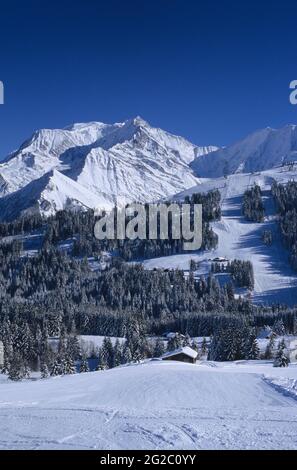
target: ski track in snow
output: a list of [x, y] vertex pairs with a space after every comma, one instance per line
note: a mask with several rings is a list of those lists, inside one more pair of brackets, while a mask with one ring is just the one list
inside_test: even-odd
[[2, 377], [0, 384], [0, 449], [160, 449], [297, 449], [297, 401], [290, 390], [296, 389], [297, 365], [291, 365], [286, 369], [275, 369], [270, 362], [261, 365], [261, 361], [247, 361], [243, 363], [215, 363], [216, 367], [208, 367], [207, 362], [196, 365], [156, 361], [128, 367], [123, 367], [103, 372], [96, 372], [31, 382], [11, 383]]
[[[255, 287], [252, 295], [254, 303], [271, 304], [275, 302], [290, 305], [296, 305], [297, 274], [291, 268], [289, 264], [289, 253], [284, 247], [281, 241], [277, 222], [275, 218], [275, 210], [270, 190], [272, 181], [285, 182], [293, 178], [296, 173], [286, 172], [281, 167], [257, 174], [242, 174], [230, 175], [227, 179], [221, 178], [210, 180], [201, 180], [201, 184], [174, 197], [174, 199], [183, 200], [186, 195], [198, 192], [206, 192], [212, 189], [219, 189], [222, 200], [222, 217], [220, 221], [212, 223], [213, 230], [218, 234], [219, 240], [217, 249], [207, 252], [191, 252], [184, 254], [144, 260], [143, 264], [147, 269], [160, 268], [179, 268], [188, 271], [190, 259], [201, 262], [196, 275], [208, 275], [210, 268], [209, 259], [217, 257], [225, 257], [230, 260], [235, 259], [249, 260], [253, 263], [255, 279]], [[262, 187], [266, 216], [263, 223], [255, 223], [246, 221], [241, 212], [243, 192], [250, 187], [255, 183]], [[273, 245], [265, 246], [261, 238], [263, 229], [270, 229], [273, 234]]]

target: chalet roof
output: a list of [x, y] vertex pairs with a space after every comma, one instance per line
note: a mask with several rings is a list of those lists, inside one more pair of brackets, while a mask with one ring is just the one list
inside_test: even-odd
[[184, 354], [189, 357], [193, 359], [196, 359], [198, 355], [197, 351], [196, 351], [188, 346], [185, 346], [169, 352], [165, 353], [162, 357], [162, 358], [166, 358], [178, 355], [179, 354]]

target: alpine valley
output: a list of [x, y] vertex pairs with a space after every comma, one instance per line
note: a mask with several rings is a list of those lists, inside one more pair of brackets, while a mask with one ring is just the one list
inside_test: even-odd
[[[121, 123], [107, 124], [96, 122], [75, 124], [63, 129], [43, 129], [38, 131], [17, 150], [4, 159], [0, 165], [0, 221], [5, 222], [37, 214], [47, 217], [54, 216], [59, 210], [86, 211], [90, 209], [111, 209], [115, 204], [119, 206], [135, 201], [145, 203], [163, 200], [182, 201], [198, 193], [220, 192], [220, 217], [210, 219], [210, 225], [217, 237], [217, 242], [197, 252], [181, 253], [179, 249], [170, 253], [141, 256], [145, 269], [181, 269], [186, 272], [192, 259], [196, 262], [196, 276], [210, 274], [213, 259], [217, 259], [252, 261], [254, 273], [254, 285], [247, 291], [238, 288], [236, 292], [242, 295], [249, 295], [255, 303], [265, 304], [282, 303], [288, 305], [296, 305], [297, 275], [291, 255], [294, 243], [284, 240], [284, 226], [280, 226], [280, 216], [272, 189], [273, 184], [285, 185], [297, 176], [297, 126], [288, 125], [280, 129], [265, 128], [254, 132], [243, 139], [227, 147], [203, 146], [192, 144], [184, 138], [153, 127], [139, 116]], [[245, 193], [257, 185], [262, 192], [263, 216], [259, 220], [243, 215], [243, 201]], [[274, 243], [263, 243], [263, 232], [272, 239]], [[221, 280], [227, 276], [217, 276]], [[131, 254], [128, 260], [134, 260]]]
[[[197, 146], [182, 138], [153, 127], [138, 117], [124, 122], [109, 125], [96, 122], [74, 125], [62, 130], [40, 130], [0, 164], [0, 433], [0, 449], [296, 449], [297, 317], [297, 156], [297, 127], [290, 125], [278, 130], [268, 128], [257, 131], [229, 147]], [[199, 251], [185, 251], [182, 240], [169, 239], [143, 240], [99, 240], [94, 237], [95, 209], [109, 209], [133, 201], [145, 203], [159, 201], [203, 205], [203, 244]]]

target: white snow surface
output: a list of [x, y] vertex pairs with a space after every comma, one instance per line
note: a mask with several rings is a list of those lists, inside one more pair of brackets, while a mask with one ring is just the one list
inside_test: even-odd
[[[165, 257], [144, 260], [143, 264], [147, 269], [160, 268], [189, 270], [190, 258], [201, 263], [195, 275], [208, 275], [211, 267], [211, 259], [218, 257], [223, 257], [229, 260], [235, 259], [249, 260], [253, 263], [255, 279], [255, 287], [251, 295], [255, 303], [270, 304], [274, 302], [278, 302], [288, 305], [296, 305], [297, 301], [296, 293], [297, 283], [297, 273], [291, 269], [289, 263], [289, 253], [284, 247], [280, 238], [278, 223], [275, 216], [275, 210], [270, 191], [271, 185], [274, 180], [280, 183], [285, 183], [290, 180], [297, 179], [297, 170], [290, 171], [282, 166], [253, 174], [242, 174], [230, 175], [226, 178], [202, 179], [200, 184], [173, 197], [174, 200], [183, 200], [185, 196], [197, 192], [206, 192], [212, 189], [219, 189], [222, 200], [222, 219], [211, 224], [219, 239], [217, 249], [206, 252], [193, 252]], [[258, 184], [262, 189], [266, 215], [263, 223], [247, 222], [242, 214], [242, 199], [244, 191], [254, 185]], [[264, 245], [261, 237], [264, 229], [272, 230], [273, 242], [271, 246]]]
[[[132, 201], [148, 202], [165, 197], [192, 186], [198, 181], [188, 163], [217, 147], [197, 147], [183, 138], [152, 127], [140, 117], [109, 125], [98, 122], [75, 124], [65, 129], [45, 129], [38, 131], [15, 152], [7, 157], [0, 165], [0, 197], [6, 196], [5, 203], [5, 211], [0, 210], [1, 218], [14, 217], [20, 213], [30, 210], [37, 210], [43, 214], [49, 215], [60, 209], [77, 207], [99, 209], [110, 209], [116, 202], [119, 206]], [[15, 197], [24, 202], [18, 210]]]
[[269, 127], [257, 131], [249, 135], [245, 138], [233, 144], [203, 156], [192, 163], [192, 166], [199, 177], [219, 177], [226, 174], [243, 173], [247, 173], [269, 169], [285, 162], [297, 161], [297, 125], [287, 125], [279, 129], [273, 129]]
[[13, 383], [1, 376], [0, 381], [0, 449], [7, 449], [186, 449], [297, 449], [297, 410], [296, 391], [297, 365], [292, 363], [287, 369], [273, 368], [271, 363], [263, 361], [239, 361], [235, 363], [202, 362], [195, 365], [163, 361], [152, 361], [146, 363], [117, 368], [108, 371], [88, 373], [42, 380]]

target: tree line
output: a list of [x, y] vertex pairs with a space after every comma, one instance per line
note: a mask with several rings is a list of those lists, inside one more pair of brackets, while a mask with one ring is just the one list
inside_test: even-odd
[[[228, 263], [220, 262], [213, 262], [211, 266], [211, 271], [214, 273], [230, 273], [232, 279], [237, 287], [244, 287], [250, 289], [254, 289], [254, 275], [252, 262], [248, 261], [235, 259], [227, 262]], [[229, 290], [231, 287], [229, 285]]]
[[242, 206], [242, 212], [246, 219], [250, 221], [257, 222], [264, 222], [265, 210], [264, 205], [262, 199], [262, 192], [260, 186], [255, 184], [254, 186], [244, 192]]
[[273, 182], [271, 190], [275, 201], [277, 211], [279, 215], [279, 225], [282, 239], [285, 246], [290, 252], [290, 262], [293, 268], [297, 271], [297, 184], [295, 181], [291, 181], [284, 185]]

